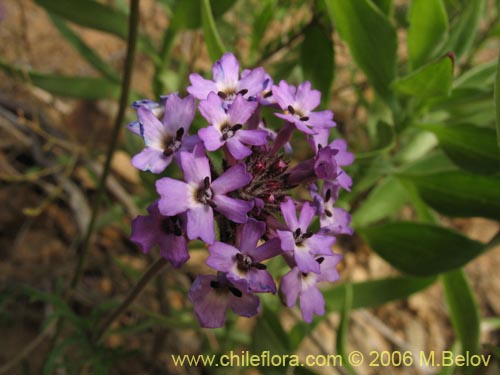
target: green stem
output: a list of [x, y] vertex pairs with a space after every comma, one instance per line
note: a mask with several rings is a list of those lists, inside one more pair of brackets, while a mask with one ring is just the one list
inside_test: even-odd
[[131, 0], [126, 57], [125, 62], [118, 113], [116, 117], [109, 147], [107, 153], [103, 171], [98, 184], [96, 196], [93, 202], [90, 221], [81, 244], [77, 264], [70, 285], [70, 293], [74, 290], [78, 284], [82, 276], [86, 258], [90, 245], [93, 232], [95, 227], [98, 211], [105, 191], [106, 181], [110, 171], [111, 161], [118, 142], [118, 138], [122, 125], [125, 116], [125, 112], [128, 105], [129, 95], [136, 47], [138, 34], [139, 14], [139, 4], [140, 0]]
[[97, 333], [94, 337], [94, 342], [98, 342], [104, 335], [113, 322], [121, 316], [121, 315], [132, 303], [144, 289], [151, 279], [158, 274], [158, 272], [169, 262], [162, 257], [161, 257], [151, 265], [149, 269], [145, 272], [126, 298], [118, 308], [111, 313], [101, 326]]

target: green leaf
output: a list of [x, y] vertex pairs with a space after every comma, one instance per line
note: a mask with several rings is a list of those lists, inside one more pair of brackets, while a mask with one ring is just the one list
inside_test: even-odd
[[48, 13], [53, 23], [59, 31], [68, 41], [96, 70], [100, 72], [109, 79], [116, 82], [120, 82], [120, 78], [114, 69], [101, 59], [99, 55], [92, 49], [58, 16]]
[[392, 87], [401, 93], [422, 98], [425, 98], [449, 95], [451, 88], [453, 76], [453, 55], [446, 55], [438, 60], [424, 66], [404, 77], [398, 79], [393, 83]]
[[447, 35], [448, 25], [448, 20], [445, 7], [442, 0], [412, 0], [409, 12], [409, 25], [407, 37], [408, 56], [412, 69], [418, 68], [434, 57], [433, 53], [437, 50], [444, 41]]
[[396, 222], [357, 230], [366, 240], [373, 250], [394, 267], [408, 274], [422, 276], [434, 275], [461, 267], [482, 253], [484, 244], [471, 240], [456, 232], [449, 229], [433, 225], [410, 222]]
[[497, 72], [496, 76], [494, 93], [494, 97], [496, 112], [496, 122], [497, 140], [498, 146], [500, 149], [500, 91], [499, 93], [500, 87], [500, 54], [497, 66]]
[[[202, 26], [202, 0], [177, 0], [174, 5], [172, 12], [174, 16], [171, 21], [171, 27], [176, 30], [187, 29], [196, 29]], [[212, 10], [214, 18], [216, 19], [221, 16], [235, 4], [236, 0], [216, 0], [212, 5]]]
[[466, 170], [475, 173], [493, 174], [500, 171], [500, 151], [497, 144], [494, 130], [486, 128], [482, 128], [471, 125], [461, 124], [447, 126], [432, 124], [419, 125], [420, 128], [433, 132], [437, 137], [441, 146], [450, 159], [456, 164]]
[[375, 5], [379, 8], [381, 12], [388, 16], [389, 16], [392, 14], [393, 8], [393, 0], [372, 0]]
[[202, 21], [204, 38], [208, 53], [212, 61], [219, 59], [226, 51], [219, 34], [217, 30], [210, 3], [210, 0], [202, 0]]
[[118, 98], [120, 89], [120, 85], [101, 78], [82, 77], [68, 76], [62, 76], [54, 74], [47, 74], [28, 70], [24, 70], [11, 66], [0, 60], [0, 69], [13, 76], [17, 77], [45, 90], [55, 95], [92, 100], [107, 98]]
[[290, 346], [287, 334], [281, 324], [279, 317], [269, 308], [265, 308], [263, 314], [257, 319], [257, 323], [253, 331], [252, 348], [252, 352], [256, 353], [260, 353], [267, 350], [272, 353], [281, 354], [290, 353]]
[[474, 41], [476, 34], [479, 29], [479, 24], [484, 4], [484, 0], [465, 1], [465, 9], [460, 10], [458, 22], [450, 29], [450, 36], [446, 46], [446, 50], [454, 52], [457, 60], [458, 61], [469, 51]]
[[[400, 276], [354, 283], [350, 283], [352, 290], [352, 309], [366, 308], [379, 306], [392, 301], [403, 299], [432, 285], [436, 279], [435, 277], [423, 277]], [[326, 311], [342, 311], [344, 304], [347, 284], [340, 284], [322, 291], [326, 302]]]
[[384, 14], [369, 0], [346, 1], [342, 0], [326, 0], [329, 13], [334, 18], [334, 26], [348, 45], [353, 58], [366, 75], [379, 95], [391, 105], [394, 100], [389, 86], [396, 74], [396, 61], [397, 37], [395, 28]]
[[82, 26], [110, 33], [124, 39], [127, 37], [128, 23], [128, 18], [127, 14], [118, 11], [110, 7], [93, 0], [73, 0], [69, 1], [51, 0], [35, 0], [36, 3], [44, 8], [49, 12], [57, 15], [69, 21], [73, 22]]
[[322, 95], [322, 104], [328, 103], [331, 91], [331, 87], [334, 79], [334, 48], [333, 41], [328, 32], [318, 25], [314, 24], [305, 31], [304, 41], [301, 46], [300, 55], [301, 66], [305, 80], [311, 81], [313, 87], [321, 91]]
[[390, 125], [380, 120], [377, 124], [377, 133], [375, 137], [376, 141], [371, 150], [367, 151], [360, 152], [356, 152], [356, 159], [358, 160], [375, 157], [382, 153], [392, 149], [395, 145], [395, 135], [394, 128]]
[[405, 166], [402, 170], [403, 173], [413, 175], [439, 173], [459, 170], [454, 163], [452, 163], [443, 151], [438, 149], [438, 150], [429, 153], [429, 154], [414, 162]]
[[349, 374], [353, 375], [355, 373], [352, 367], [349, 362], [347, 352], [347, 344], [348, 326], [350, 313], [352, 306], [353, 295], [353, 291], [352, 284], [345, 284], [344, 303], [342, 308], [339, 326], [337, 333], [336, 340], [336, 349], [337, 353], [341, 356], [343, 365], [346, 369]]
[[500, 177], [496, 176], [489, 176], [475, 175], [460, 171], [452, 171], [432, 174], [411, 175], [407, 174], [400, 175], [400, 178], [409, 180], [415, 185], [421, 197], [426, 203], [439, 212], [448, 216], [461, 217], [473, 217], [477, 216], [500, 220]]
[[408, 198], [405, 190], [395, 177], [387, 177], [370, 192], [369, 196], [365, 199], [360, 207], [354, 213], [352, 217], [352, 224], [354, 228], [366, 226], [377, 221], [385, 218], [395, 213], [407, 202]]
[[442, 275], [441, 280], [443, 284], [446, 298], [454, 329], [457, 334], [462, 346], [462, 353], [470, 352], [471, 355], [479, 353], [480, 321], [480, 317], [476, 300], [464, 270], [460, 269]]
[[492, 61], [482, 64], [480, 64], [468, 70], [455, 80], [453, 84], [454, 88], [483, 88], [487, 86], [492, 86], [495, 82], [496, 75], [497, 69], [497, 61]]

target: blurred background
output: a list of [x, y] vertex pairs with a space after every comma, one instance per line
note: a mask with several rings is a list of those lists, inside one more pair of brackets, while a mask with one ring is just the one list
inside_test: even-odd
[[[500, 154], [497, 143], [494, 93], [500, 34], [498, 0], [364, 0], [354, 1], [340, 0], [140, 0], [139, 34], [128, 103], [140, 98], [155, 100], [161, 95], [178, 91], [184, 96], [190, 72], [199, 72], [209, 78], [212, 62], [226, 50], [236, 53], [243, 68], [263, 66], [276, 82], [283, 79], [295, 84], [307, 79], [323, 93], [322, 108], [334, 110], [337, 136], [346, 139], [357, 160], [349, 170], [354, 180], [353, 191], [340, 196], [339, 205], [351, 211], [355, 235], [338, 238], [334, 250], [344, 255], [338, 284], [324, 286], [327, 313], [309, 325], [302, 323], [299, 310], [283, 308], [277, 296], [263, 296], [263, 313], [251, 320], [230, 315], [225, 329], [200, 329], [187, 296], [193, 276], [210, 271], [205, 264], [207, 250], [197, 241], [190, 247], [191, 259], [182, 269], [163, 271], [117, 321], [98, 345], [90, 337], [105, 316], [120, 303], [158, 254], [156, 250], [147, 256], [129, 241], [130, 223], [156, 196], [153, 175], [133, 169], [129, 159], [142, 148], [142, 140], [126, 131], [126, 123], [135, 120], [135, 111], [127, 107], [80, 279], [69, 297], [67, 293], [79, 258], [77, 251], [87, 231], [106, 154], [113, 140], [127, 46], [128, 0], [0, 0], [0, 259], [0, 374], [284, 374], [452, 374], [463, 370], [410, 366], [358, 367], [354, 369], [325, 367], [276, 369], [175, 367], [169, 354], [226, 354], [229, 350], [297, 354], [345, 354], [357, 349], [370, 358], [370, 351], [435, 352], [439, 358], [443, 350], [469, 351], [494, 355], [488, 368], [468, 369], [469, 373], [500, 374], [500, 249], [498, 245], [500, 202]], [[292, 157], [300, 160], [312, 153], [304, 139], [299, 139]], [[204, 126], [198, 115], [193, 128]], [[269, 118], [271, 128], [280, 122]]]

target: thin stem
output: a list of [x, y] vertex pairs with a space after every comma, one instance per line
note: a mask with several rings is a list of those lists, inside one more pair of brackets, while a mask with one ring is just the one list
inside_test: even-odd
[[126, 298], [122, 303], [116, 310], [111, 313], [101, 326], [97, 333], [94, 337], [94, 342], [98, 342], [103, 336], [114, 321], [120, 317], [120, 316], [132, 303], [144, 289], [148, 283], [153, 277], [157, 275], [160, 270], [169, 262], [161, 256], [157, 261], [151, 265], [149, 269], [145, 272]]
[[103, 171], [98, 185], [95, 199], [92, 206], [91, 217], [81, 245], [78, 259], [74, 274], [70, 284], [70, 292], [74, 290], [81, 279], [86, 258], [90, 245], [93, 232], [95, 227], [98, 211], [105, 191], [106, 181], [110, 171], [111, 161], [118, 142], [118, 138], [122, 125], [128, 104], [130, 87], [133, 69], [137, 38], [138, 36], [139, 12], [139, 4], [140, 0], [132, 0], [130, 6], [129, 29], [127, 44], [127, 50], [126, 54], [118, 113], [116, 117], [112, 134], [111, 141], [107, 153]]

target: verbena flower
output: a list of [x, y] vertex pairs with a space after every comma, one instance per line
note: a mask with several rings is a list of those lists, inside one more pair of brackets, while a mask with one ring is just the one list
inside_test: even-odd
[[333, 282], [338, 280], [339, 276], [336, 267], [342, 258], [340, 254], [331, 254], [333, 255], [316, 257], [315, 260], [321, 270], [317, 273], [306, 273], [301, 271], [299, 267], [292, 268], [283, 278], [281, 285], [281, 291], [284, 296], [285, 304], [289, 307], [295, 306], [298, 297], [302, 314], [305, 321], [311, 323], [314, 314], [319, 315], [323, 315], [325, 311], [325, 301], [317, 285], [320, 282], [324, 281]]
[[276, 293], [276, 287], [273, 278], [266, 270], [266, 266], [260, 262], [273, 257], [281, 253], [280, 241], [276, 238], [272, 239], [257, 247], [258, 242], [265, 232], [266, 224], [250, 218], [247, 223], [243, 225], [236, 247], [220, 242], [216, 242], [209, 247], [210, 255], [207, 260], [207, 265], [218, 271], [224, 272], [228, 280], [241, 289], [250, 292], [267, 292]]
[[229, 109], [225, 111], [222, 105], [222, 99], [214, 93], [210, 93], [207, 99], [200, 102], [199, 107], [201, 113], [211, 126], [200, 129], [198, 134], [208, 151], [214, 151], [225, 145], [236, 160], [241, 160], [248, 156], [252, 153], [251, 149], [245, 145], [251, 145], [258, 146], [267, 143], [267, 133], [262, 130], [248, 130], [244, 129], [244, 125], [259, 105], [255, 102], [249, 102], [243, 99], [242, 95], [238, 95]]
[[273, 98], [285, 113], [276, 113], [275, 115], [293, 124], [301, 131], [307, 134], [315, 134], [317, 129], [334, 127], [336, 125], [333, 119], [333, 113], [329, 110], [317, 112], [312, 111], [320, 104], [321, 94], [318, 90], [312, 90], [310, 82], [305, 82], [297, 87], [288, 84], [284, 81], [280, 81], [279, 85], [272, 87]]
[[194, 97], [189, 96], [183, 99], [175, 95], [170, 95], [166, 101], [165, 106], [165, 111], [161, 122], [151, 109], [147, 106], [140, 106], [137, 110], [139, 119], [140, 133], [144, 140], [146, 147], [138, 154], [132, 158], [132, 165], [138, 169], [155, 173], [160, 173], [171, 163], [176, 153], [181, 150], [191, 149], [197, 141], [197, 138], [187, 136], [188, 131], [195, 114], [196, 109]]
[[[233, 54], [227, 52], [212, 67], [212, 81], [197, 74], [190, 74], [189, 96], [182, 100], [176, 93], [161, 97], [159, 102], [145, 100], [134, 102], [139, 120], [128, 126], [130, 130], [144, 138], [146, 148], [132, 159], [132, 164], [141, 170], [160, 173], [170, 164], [176, 164], [184, 174], [182, 180], [164, 176], [155, 182], [160, 199], [148, 208], [148, 216], [140, 216], [133, 221], [131, 239], [147, 253], [155, 245], [160, 246], [160, 254], [178, 268], [189, 258], [188, 240], [200, 239], [208, 246], [209, 255], [206, 262], [214, 271], [214, 275], [197, 275], [189, 294], [196, 316], [203, 327], [220, 327], [224, 325], [228, 308], [240, 316], [251, 317], [260, 311], [259, 293], [276, 293], [278, 286], [287, 306], [293, 307], [299, 299], [304, 321], [311, 322], [315, 314], [324, 314], [325, 303], [317, 284], [324, 281], [334, 282], [339, 278], [336, 267], [342, 257], [331, 250], [337, 235], [352, 234], [349, 212], [335, 206], [341, 189], [350, 190], [352, 181], [343, 168], [353, 162], [353, 154], [347, 151], [347, 142], [337, 139], [329, 142], [330, 128], [334, 126], [332, 111], [316, 111], [322, 95], [307, 82], [294, 86], [284, 81], [275, 86], [271, 77], [261, 68], [240, 71], [240, 66]], [[297, 131], [304, 132], [315, 154], [307, 160], [289, 160], [293, 153], [291, 140]], [[275, 274], [267, 268], [268, 261], [281, 256], [290, 270], [285, 274]], [[206, 124], [193, 137], [187, 134], [197, 108]], [[294, 201], [294, 190], [301, 185], [309, 189], [311, 199]], [[279, 126], [266, 122], [266, 116], [275, 116], [283, 121]], [[320, 222], [316, 231], [310, 230], [314, 219]]]
[[189, 258], [186, 236], [186, 215], [168, 216], [164, 216], [159, 212], [158, 205], [158, 200], [148, 207], [148, 216], [139, 216], [134, 219], [132, 223], [131, 241], [139, 245], [145, 253], [148, 253], [153, 246], [158, 245], [160, 249], [161, 256], [168, 260], [176, 268], [182, 266]]
[[214, 217], [214, 209], [230, 220], [239, 223], [247, 222], [247, 213], [252, 207], [252, 203], [244, 200], [229, 197], [227, 193], [234, 191], [247, 185], [251, 179], [251, 175], [246, 172], [245, 164], [237, 164], [226, 171], [218, 178], [212, 181], [208, 158], [205, 156], [203, 145], [197, 145], [192, 153], [186, 152], [180, 152], [180, 165], [183, 172], [185, 182], [166, 177], [157, 181], [156, 186], [157, 190], [160, 195], [159, 206], [160, 212], [165, 215], [172, 216], [187, 212], [187, 234], [189, 239], [199, 238], [211, 245], [215, 240]]
[[218, 276], [205, 275], [201, 275], [196, 278], [189, 292], [189, 298], [193, 304], [195, 313], [202, 327], [211, 328], [223, 327], [226, 317], [227, 309], [230, 308], [237, 314], [241, 316], [248, 317], [256, 315], [260, 309], [260, 301], [258, 297], [252, 294], [238, 288], [231, 284], [223, 273], [218, 273]]
[[299, 220], [297, 220], [295, 204], [292, 199], [288, 199], [280, 205], [285, 222], [289, 230], [278, 230], [277, 232], [280, 239], [282, 249], [286, 252], [291, 252], [299, 270], [306, 273], [311, 272], [320, 273], [320, 268], [314, 257], [317, 255], [332, 255], [331, 248], [336, 238], [308, 231], [309, 226], [316, 213], [316, 209], [308, 202], [304, 203], [300, 212]]
[[191, 84], [187, 89], [189, 93], [198, 99], [206, 99], [210, 93], [215, 93], [228, 103], [232, 103], [238, 94], [242, 95], [246, 99], [255, 100], [255, 96], [262, 91], [266, 78], [264, 68], [257, 68], [245, 73], [245, 77], [239, 78], [239, 63], [232, 53], [225, 53], [220, 60], [216, 61], [212, 68], [212, 74], [213, 80], [208, 80], [195, 73], [189, 76]]

